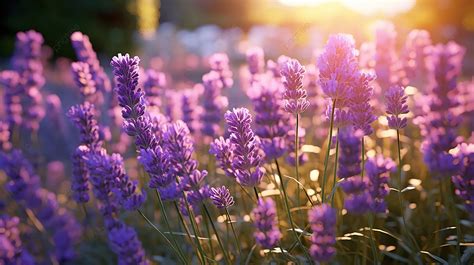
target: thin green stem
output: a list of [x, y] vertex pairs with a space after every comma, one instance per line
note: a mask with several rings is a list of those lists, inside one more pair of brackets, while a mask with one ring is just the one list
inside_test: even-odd
[[253, 188], [257, 201], [261, 198], [259, 198], [259, 193], [257, 188], [255, 185]]
[[370, 213], [369, 214], [369, 225], [371, 237], [371, 241], [370, 239], [372, 251], [375, 263], [376, 265], [380, 264], [379, 262], [377, 250], [376, 243], [375, 245], [376, 240], [373, 232], [374, 220], [374, 214]]
[[[295, 136], [295, 173], [296, 179], [298, 183], [296, 192], [297, 200], [297, 205], [299, 208], [300, 204], [300, 189], [299, 182], [300, 184], [299, 171], [299, 158], [298, 154], [299, 144], [298, 139], [299, 141], [299, 115], [300, 114], [296, 113], [296, 117]], [[300, 212], [301, 214], [303, 213], [301, 212]]]
[[180, 220], [181, 224], [182, 224], [187, 235], [190, 240], [191, 243], [194, 248], [199, 255], [199, 252], [197, 246], [196, 247], [194, 240], [193, 242], [193, 238], [191, 235], [189, 228], [186, 223], [184, 218], [180, 210], [179, 209], [179, 205], [178, 207], [177, 201], [173, 201], [173, 204]]
[[208, 218], [204, 218], [205, 225], [206, 229], [207, 236], [209, 239], [209, 243], [212, 259], [215, 259], [215, 254], [214, 247], [212, 243], [211, 233], [209, 227], [209, 223], [207, 219]]
[[335, 193], [334, 189], [336, 188], [337, 176], [338, 157], [339, 149], [339, 137], [338, 139], [339, 133], [339, 128], [337, 129], [336, 140], [336, 151], [335, 156], [334, 171], [333, 180], [333, 184], [331, 192], [332, 196], [331, 197], [331, 207], [334, 207], [334, 199]]
[[160, 229], [149, 220], [143, 213], [140, 209], [137, 209], [137, 211], [147, 223], [163, 237], [165, 241], [166, 241], [181, 260], [185, 264], [187, 264], [187, 261], [173, 245]]
[[325, 200], [325, 187], [327, 179], [327, 175], [328, 163], [330, 152], [332, 140], [333, 133], [334, 119], [335, 107], [336, 103], [336, 99], [334, 99], [332, 103], [332, 108], [330, 122], [329, 137], [328, 142], [324, 164], [323, 181], [321, 187], [322, 192], [321, 193], [321, 198], [323, 204]]
[[225, 248], [217, 230], [210, 214], [205, 204], [204, 203], [202, 204], [205, 212], [210, 222], [217, 239], [217, 240], [225, 258], [227, 264], [232, 264], [229, 257], [227, 252]]
[[233, 233], [235, 241], [235, 243], [239, 253], [239, 257], [243, 256], [242, 255], [242, 252], [239, 239], [238, 238], [237, 234], [233, 225], [233, 223], [230, 216], [229, 212], [227, 208], [225, 208], [225, 211], [227, 216], [227, 220], [231, 227], [231, 229]]
[[361, 141], [361, 178], [365, 177], [364, 176], [365, 166], [365, 145], [364, 136], [362, 136]]
[[281, 187], [284, 195], [284, 202], [287, 213], [292, 230], [295, 237], [295, 238], [303, 250], [305, 254], [309, 261], [311, 261], [312, 260], [309, 254], [300, 239], [297, 232], [296, 231], [294, 223], [291, 214], [287, 195], [285, 186], [277, 159], [275, 159], [275, 163], [277, 168], [279, 178]]
[[164, 218], [166, 227], [167, 230], [170, 231], [172, 241], [179, 253], [184, 262], [187, 263], [185, 256], [181, 248], [177, 242], [175, 237], [172, 231], [168, 217], [162, 200], [160, 195], [157, 189], [154, 189], [157, 197], [160, 209], [161, 212]]
[[460, 222], [456, 212], [456, 207], [455, 202], [452, 196], [451, 187], [451, 181], [452, 180], [448, 179], [447, 184], [447, 189], [449, 201], [451, 205], [451, 215], [454, 216], [454, 220], [456, 225], [456, 233], [457, 237], [456, 244], [456, 256], [459, 264], [461, 264], [461, 255], [460, 242], [462, 238], [462, 235], [460, 226]]

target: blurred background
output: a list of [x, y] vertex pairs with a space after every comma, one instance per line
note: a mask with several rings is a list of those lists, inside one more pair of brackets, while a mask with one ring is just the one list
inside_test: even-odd
[[[363, 40], [370, 40], [373, 36], [371, 26], [376, 19], [388, 19], [395, 23], [399, 36], [399, 46], [403, 44], [407, 32], [415, 27], [430, 31], [434, 43], [454, 40], [468, 47], [474, 43], [474, 1], [470, 0], [224, 0], [90, 0], [74, 1], [52, 0], [19, 0], [15, 1], [3, 1], [0, 11], [0, 29], [1, 35], [0, 58], [5, 59], [12, 54], [16, 32], [34, 28], [44, 35], [46, 44], [50, 46], [52, 58], [64, 57], [75, 58], [68, 38], [73, 31], [81, 31], [89, 36], [97, 52], [108, 58], [119, 52], [148, 53], [160, 56], [170, 55], [169, 47], [173, 47], [173, 53], [179, 52], [177, 48], [182, 48], [184, 52], [189, 52], [204, 55], [217, 51], [236, 52], [246, 47], [245, 43], [265, 46], [266, 41], [273, 43], [275, 51], [267, 51], [270, 57], [283, 53], [297, 57], [321, 46], [329, 33], [344, 32], [354, 34], [359, 44]], [[474, 73], [474, 66], [465, 63], [464, 72], [470, 74]], [[469, 48], [465, 61], [471, 61], [474, 55]], [[282, 46], [275, 45], [274, 40]]]

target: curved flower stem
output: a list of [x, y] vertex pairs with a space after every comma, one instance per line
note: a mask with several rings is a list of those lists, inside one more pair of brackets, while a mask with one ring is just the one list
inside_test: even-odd
[[374, 215], [376, 214], [371, 213], [370, 212], [368, 217], [369, 219], [369, 225], [371, 237], [371, 241], [370, 239], [372, 251], [375, 263], [376, 265], [380, 264], [378, 257], [376, 243], [375, 245], [376, 241], [373, 231], [374, 223]]
[[206, 264], [206, 256], [203, 250], [199, 237], [200, 237], [199, 234], [198, 230], [197, 225], [195, 222], [195, 218], [186, 196], [186, 195], [183, 190], [183, 192], [182, 192], [186, 208], [191, 225], [194, 235], [197, 247], [200, 254], [202, 260], [201, 261], [202, 264]]
[[256, 186], [253, 187], [253, 188], [257, 201], [258, 203], [258, 201], [260, 198], [259, 199], [259, 194], [258, 190]]
[[137, 211], [147, 223], [161, 235], [170, 246], [177, 255], [181, 260], [184, 264], [188, 264], [188, 263], [184, 256], [183, 257], [181, 252], [176, 249], [173, 245], [169, 240], [159, 228], [154, 225], [143, 213], [140, 209], [137, 209]]
[[238, 249], [239, 254], [240, 258], [242, 256], [242, 252], [239, 239], [238, 238], [237, 234], [233, 225], [229, 212], [227, 208], [225, 208], [226, 216], [227, 214], [227, 219], [231, 227], [231, 229], [233, 233], [235, 241], [236, 246]]
[[332, 106], [330, 122], [329, 137], [328, 142], [324, 164], [323, 181], [321, 185], [321, 198], [323, 204], [325, 200], [325, 186], [327, 179], [327, 175], [328, 163], [331, 146], [333, 133], [334, 119], [334, 118], [336, 99], [334, 99], [332, 103], [333, 103]]
[[174, 206], [177, 213], [181, 223], [182, 224], [187, 235], [189, 239], [197, 254], [199, 254], [199, 252], [197, 246], [196, 247], [194, 240], [193, 242], [193, 238], [191, 235], [189, 228], [186, 223], [184, 218], [180, 210], [179, 209], [179, 205], [178, 207], [177, 201], [173, 201]]
[[308, 260], [312, 262], [312, 260], [310, 256], [299, 237], [297, 232], [296, 231], [294, 223], [292, 218], [288, 201], [288, 197], [286, 191], [285, 185], [282, 176], [280, 168], [277, 159], [275, 159], [275, 163], [277, 168], [279, 178], [281, 187], [284, 195], [284, 202], [287, 213], [292, 230], [296, 240], [303, 250]]
[[166, 229], [170, 232], [173, 243], [178, 251], [180, 255], [184, 260], [185, 263], [188, 263], [187, 262], [181, 248], [177, 242], [171, 228], [169, 221], [163, 202], [159, 193], [157, 189], [154, 189], [157, 197], [160, 209], [165, 221]]
[[331, 207], [334, 207], [334, 202], [335, 190], [333, 189], [337, 188], [336, 184], [337, 180], [337, 171], [338, 161], [339, 143], [339, 138], [338, 140], [339, 132], [339, 128], [337, 129], [336, 140], [336, 151], [335, 156], [334, 171], [333, 180], [333, 184], [331, 192]]
[[225, 258], [227, 264], [232, 264], [229, 257], [227, 252], [225, 248], [224, 247], [223, 243], [215, 226], [211, 216], [205, 204], [204, 203], [202, 204], [205, 212], [210, 222], [217, 239], [217, 240]]
[[365, 144], [364, 137], [366, 136], [362, 136], [361, 141], [361, 177], [363, 180], [365, 168]]
[[402, 189], [402, 167], [401, 148], [400, 133], [398, 129], [396, 130], [397, 134], [397, 138], [398, 160], [398, 197], [400, 212], [402, 218], [403, 226], [403, 233], [407, 235], [417, 249], [420, 250], [420, 248], [408, 229], [406, 222], [406, 220], [404, 214], [403, 204]]
[[[299, 138], [299, 115], [300, 114], [296, 113], [296, 117], [295, 136], [295, 174], [297, 182], [300, 183], [299, 172], [299, 158], [298, 154], [299, 144], [298, 142]], [[300, 189], [299, 185], [297, 185], [296, 195], [297, 199], [298, 200], [296, 200], [298, 208], [300, 205]], [[300, 214], [302, 215], [302, 213], [300, 210]]]
[[214, 259], [215, 258], [215, 254], [214, 247], [212, 243], [211, 233], [209, 227], [209, 223], [207, 219], [208, 218], [204, 218], [205, 225], [207, 236], [209, 239], [209, 244], [212, 258]]

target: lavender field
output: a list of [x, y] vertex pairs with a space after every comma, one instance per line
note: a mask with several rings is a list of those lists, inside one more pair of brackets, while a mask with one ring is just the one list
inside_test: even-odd
[[[171, 24], [162, 24], [151, 40], [143, 37], [140, 49], [123, 50], [117, 54], [98, 53], [86, 30], [69, 32], [64, 40], [48, 43], [40, 32], [33, 29], [16, 33], [13, 51], [0, 68], [0, 265], [59, 264], [474, 264], [474, 79], [462, 67], [473, 65], [466, 56], [471, 48], [456, 41], [434, 42], [429, 31], [422, 29], [397, 30], [399, 26], [388, 20], [378, 20], [370, 30], [370, 38], [341, 32], [317, 33], [313, 27], [303, 29], [314, 41], [294, 49], [296, 32], [279, 27], [257, 26], [246, 32], [238, 28], [224, 29], [211, 25], [184, 31]], [[57, 58], [53, 54], [66, 46], [73, 48], [75, 59]]]

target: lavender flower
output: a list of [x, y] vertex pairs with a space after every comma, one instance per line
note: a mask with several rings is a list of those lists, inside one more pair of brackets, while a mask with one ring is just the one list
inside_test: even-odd
[[21, 84], [19, 74], [15, 71], [7, 70], [0, 72], [0, 83], [4, 88], [4, 101], [6, 118], [10, 127], [19, 126], [22, 122], [22, 117], [23, 109], [21, 103], [21, 97], [23, 93], [23, 88]]
[[389, 127], [397, 130], [406, 127], [407, 123], [407, 119], [404, 117], [400, 117], [400, 115], [409, 113], [407, 102], [407, 97], [404, 92], [404, 88], [398, 85], [394, 85], [387, 91], [385, 95], [387, 104], [387, 108], [386, 112], [390, 115], [387, 118]]
[[264, 59], [264, 54], [263, 50], [259, 47], [254, 47], [247, 50], [246, 55], [249, 71], [251, 74], [253, 76], [262, 72], [265, 64]]
[[265, 199], [258, 199], [257, 207], [253, 209], [252, 213], [252, 217], [254, 221], [254, 225], [256, 229], [254, 236], [258, 244], [267, 249], [271, 249], [275, 247], [281, 238], [281, 233], [278, 227], [278, 218], [274, 201], [270, 198]]
[[216, 188], [212, 187], [210, 190], [210, 198], [215, 206], [218, 208], [227, 208], [233, 205], [234, 205], [234, 200], [230, 193], [230, 191], [224, 186]]
[[204, 91], [203, 96], [203, 112], [200, 118], [202, 123], [201, 132], [205, 135], [210, 136], [214, 136], [219, 134], [220, 122], [221, 122], [223, 110], [227, 107], [228, 103], [227, 98], [221, 95], [221, 91], [223, 87], [223, 84], [217, 72], [211, 71], [203, 76], [202, 80], [203, 80]]
[[107, 92], [111, 90], [111, 85], [110, 81], [105, 72], [101, 66], [99, 61], [90, 41], [88, 36], [83, 34], [80, 32], [74, 32], [70, 37], [73, 48], [79, 61], [85, 63], [89, 66], [89, 71], [96, 86], [99, 91], [103, 91]]
[[395, 163], [389, 158], [385, 158], [381, 155], [380, 155], [367, 159], [365, 166], [365, 171], [367, 175], [368, 179], [368, 189], [371, 196], [371, 200], [372, 204], [371, 206], [371, 210], [376, 213], [385, 213], [387, 209], [385, 198], [389, 193], [390, 189], [388, 185], [390, 174], [396, 167]]
[[71, 107], [68, 113], [68, 117], [75, 123], [76, 127], [80, 129], [81, 140], [81, 144], [85, 145], [92, 149], [97, 149], [102, 145], [99, 134], [99, 127], [95, 118], [94, 119], [95, 111], [95, 107], [88, 102], [83, 103], [85, 104], [78, 105]]
[[210, 145], [210, 154], [213, 154], [216, 158], [218, 165], [225, 173], [229, 177], [235, 178], [235, 174], [232, 167], [233, 155], [234, 147], [231, 143], [229, 139], [224, 139], [223, 137], [219, 137], [213, 141]]
[[425, 30], [413, 29], [415, 30], [410, 31], [407, 37], [405, 42], [403, 62], [405, 72], [411, 84], [418, 88], [423, 89], [427, 81], [427, 77], [429, 76], [428, 62], [430, 58], [431, 48], [432, 44], [429, 32]]
[[283, 78], [283, 85], [285, 86], [284, 99], [284, 107], [286, 111], [295, 114], [299, 114], [304, 112], [309, 106], [309, 102], [307, 99], [307, 93], [303, 86], [303, 80], [305, 69], [297, 60], [293, 59], [289, 59], [281, 68], [281, 74]]
[[145, 265], [149, 264], [145, 256], [145, 253], [134, 229], [120, 222], [116, 227], [112, 228], [108, 233], [109, 242], [112, 249], [117, 255], [119, 265]]
[[461, 170], [451, 177], [453, 183], [455, 188], [455, 193], [460, 199], [464, 200], [467, 211], [470, 215], [471, 220], [474, 220], [474, 144], [462, 143], [456, 147], [454, 157], [460, 161], [460, 168]]
[[20, 239], [19, 218], [17, 217], [10, 217], [6, 215], [0, 215], [0, 262], [5, 265], [12, 264], [32, 265], [36, 263], [27, 251], [23, 248], [21, 238]]
[[262, 165], [263, 159], [260, 153], [260, 145], [251, 128], [252, 118], [247, 108], [238, 108], [231, 111], [227, 111], [225, 118], [227, 122], [230, 135], [230, 141], [234, 146], [234, 158], [232, 165], [237, 181], [244, 186], [252, 187], [258, 185], [263, 177], [265, 170]]
[[283, 94], [283, 86], [273, 78], [267, 81], [261, 80], [256, 81], [252, 84], [252, 88], [247, 93], [252, 102], [255, 113], [255, 120], [256, 128], [255, 133], [259, 138], [261, 142], [261, 147], [265, 153], [266, 159], [270, 161], [282, 156], [288, 148], [285, 145], [286, 138], [290, 129], [289, 119], [291, 118], [289, 113], [286, 113], [283, 109], [283, 102], [282, 98]]
[[81, 94], [85, 101], [95, 104], [101, 104], [103, 101], [103, 94], [97, 90], [96, 83], [93, 78], [89, 64], [84, 62], [72, 62], [71, 66], [73, 77], [76, 85], [80, 90]]
[[202, 113], [202, 109], [198, 105], [198, 98], [199, 94], [197, 93], [196, 89], [185, 89], [181, 94], [181, 102], [182, 116], [181, 118], [183, 122], [185, 122], [189, 129], [191, 134], [192, 134], [198, 131], [199, 121], [199, 117]]
[[369, 135], [373, 132], [373, 128], [370, 126], [372, 122], [376, 120], [376, 117], [373, 113], [373, 108], [369, 102], [373, 94], [373, 88], [370, 84], [371, 81], [375, 79], [375, 76], [369, 73], [360, 73], [358, 79], [353, 87], [350, 99], [350, 106], [349, 106], [352, 123], [355, 129], [359, 129], [363, 131], [365, 135]]
[[396, 38], [397, 34], [393, 24], [389, 22], [385, 21], [380, 21], [376, 24], [375, 29], [376, 40], [375, 43], [375, 69], [377, 76], [377, 80], [379, 84], [382, 89], [386, 88], [398, 82], [394, 67], [396, 63], [397, 58], [395, 52]]
[[154, 107], [160, 108], [162, 104], [161, 97], [167, 84], [167, 82], [165, 74], [157, 71], [153, 69], [149, 69], [145, 71], [143, 86], [145, 93], [148, 105]]
[[75, 201], [79, 203], [83, 203], [88, 202], [90, 198], [88, 193], [89, 189], [89, 182], [88, 184], [89, 177], [89, 173], [83, 161], [83, 157], [89, 149], [86, 146], [82, 145], [77, 147], [72, 156], [72, 176], [71, 183], [72, 197]]
[[311, 226], [313, 232], [311, 236], [311, 243], [310, 252], [311, 256], [315, 261], [322, 262], [326, 262], [330, 260], [335, 255], [336, 251], [334, 246], [336, 242], [336, 211], [327, 204], [323, 204], [313, 207], [308, 213], [308, 220]]
[[43, 189], [40, 185], [40, 181], [39, 176], [34, 173], [32, 165], [24, 157], [19, 150], [13, 150], [10, 154], [0, 153], [0, 169], [4, 170], [9, 179], [6, 188], [11, 195], [11, 197], [24, 207], [30, 209], [47, 230], [51, 233], [54, 242], [55, 250], [54, 254], [59, 263], [63, 263], [73, 260], [75, 256], [74, 246], [79, 240], [81, 233], [81, 228], [73, 214], [66, 209], [60, 206], [55, 194]]
[[344, 202], [344, 207], [349, 213], [360, 214], [364, 214], [370, 211], [373, 204], [373, 199], [369, 191], [369, 182], [366, 177], [362, 178], [361, 176], [353, 176], [343, 180], [340, 184], [342, 189], [347, 195]]
[[233, 86], [232, 72], [231, 71], [229, 65], [229, 59], [226, 53], [214, 53], [209, 59], [209, 63], [212, 71], [214, 71], [218, 73], [220, 77], [221, 82], [222, 82], [224, 87], [229, 88]]
[[1, 121], [0, 122], [0, 151], [6, 152], [10, 150], [12, 146], [11, 142], [10, 141], [10, 131], [8, 123]]
[[326, 96], [337, 102], [347, 100], [353, 83], [357, 80], [358, 64], [356, 57], [357, 50], [354, 47], [354, 38], [350, 35], [338, 34], [330, 36], [323, 52], [318, 59], [318, 63], [320, 82], [321, 87]]
[[337, 174], [340, 179], [345, 179], [354, 176], [361, 174], [361, 166], [360, 168], [361, 158], [360, 154], [361, 152], [361, 135], [355, 135], [351, 128], [343, 128], [337, 136], [339, 140], [339, 148], [338, 169]]

